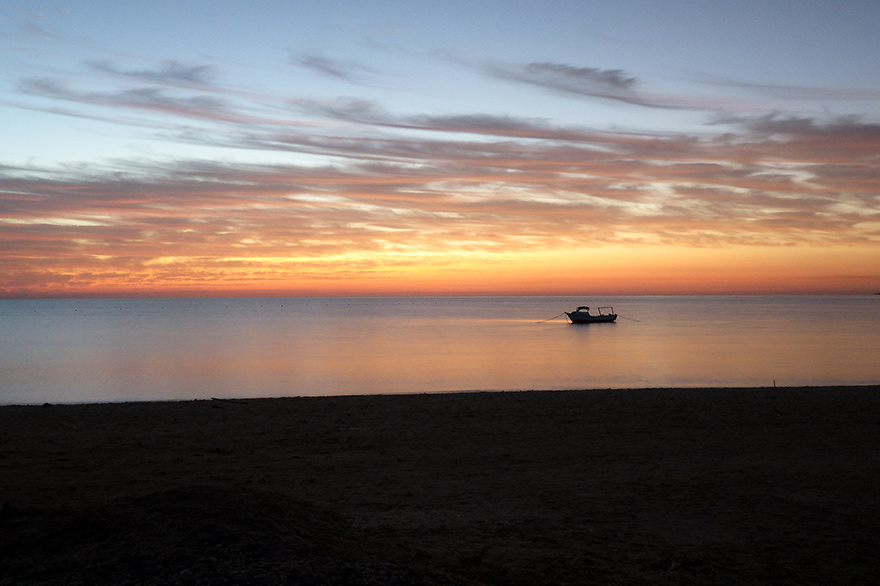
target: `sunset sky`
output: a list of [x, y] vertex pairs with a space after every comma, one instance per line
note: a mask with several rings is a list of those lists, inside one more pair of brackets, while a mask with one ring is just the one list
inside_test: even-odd
[[780, 293], [872, 293], [880, 290], [880, 4], [877, 0], [712, 2], [655, 1], [307, 2], [277, 1], [0, 1], [0, 296], [560, 294]]

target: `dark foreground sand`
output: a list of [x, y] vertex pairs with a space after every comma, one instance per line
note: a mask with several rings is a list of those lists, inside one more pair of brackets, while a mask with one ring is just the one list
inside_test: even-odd
[[875, 584], [880, 582], [880, 386], [848, 388], [637, 390], [457, 394], [22, 407], [0, 406], [0, 584], [158, 584], [523, 585], [546, 584]]

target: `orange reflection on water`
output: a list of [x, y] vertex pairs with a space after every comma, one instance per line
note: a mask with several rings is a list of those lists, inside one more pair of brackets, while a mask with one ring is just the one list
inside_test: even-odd
[[[870, 384], [880, 380], [880, 359], [873, 350], [880, 319], [876, 297], [742, 297], [497, 298], [207, 299], [0, 301], [5, 351], [0, 360], [5, 379], [0, 402], [78, 401], [413, 392], [687, 386], [757, 386], [817, 384]], [[583, 303], [616, 306], [618, 323], [577, 326], [550, 317]]]

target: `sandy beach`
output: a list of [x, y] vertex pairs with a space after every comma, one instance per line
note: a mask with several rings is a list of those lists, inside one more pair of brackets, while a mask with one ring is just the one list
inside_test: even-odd
[[337, 584], [358, 585], [453, 584], [469, 585], [602, 584], [874, 584], [880, 573], [880, 386], [865, 387], [728, 389], [669, 389], [405, 395], [0, 407], [0, 584]]

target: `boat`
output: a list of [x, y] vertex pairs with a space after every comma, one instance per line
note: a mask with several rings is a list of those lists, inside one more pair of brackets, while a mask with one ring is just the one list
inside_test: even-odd
[[574, 312], [565, 312], [571, 323], [576, 324], [603, 323], [610, 323], [615, 321], [617, 316], [612, 307], [597, 307], [598, 314], [591, 314], [589, 306], [579, 306]]

